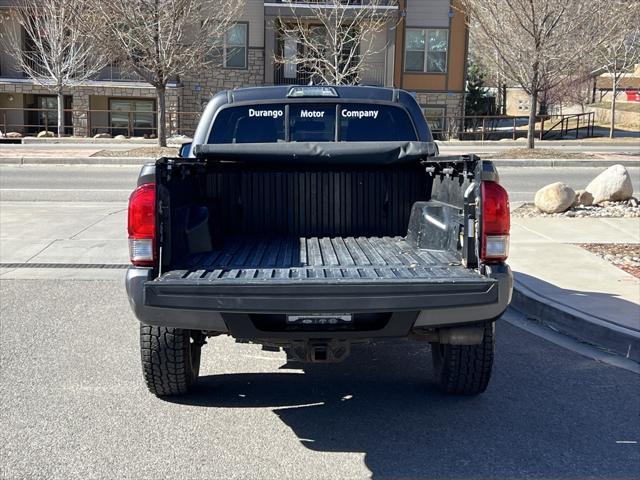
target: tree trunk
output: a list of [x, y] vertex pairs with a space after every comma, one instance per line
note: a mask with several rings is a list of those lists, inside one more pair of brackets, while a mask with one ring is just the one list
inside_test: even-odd
[[528, 126], [527, 139], [527, 148], [533, 149], [535, 145], [535, 136], [536, 132], [535, 128], [537, 107], [537, 100], [538, 94], [534, 91], [530, 96], [530, 109]]
[[611, 116], [609, 138], [613, 139], [615, 136], [615, 120], [616, 108], [617, 86], [617, 81], [614, 75], [613, 82], [612, 97], [610, 115]]
[[156, 87], [157, 101], [157, 135], [158, 145], [161, 147], [167, 147], [166, 130], [166, 86], [162, 85], [164, 86]]
[[58, 127], [57, 136], [62, 138], [64, 131], [64, 96], [62, 91], [58, 89], [57, 96], [57, 129]]

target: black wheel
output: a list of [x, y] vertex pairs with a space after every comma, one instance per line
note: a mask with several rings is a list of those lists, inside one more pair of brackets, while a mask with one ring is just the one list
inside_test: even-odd
[[166, 396], [184, 394], [196, 383], [200, 369], [201, 348], [203, 343], [201, 333], [176, 328], [140, 325], [140, 336], [141, 356], [144, 380], [149, 390], [157, 396]]
[[477, 345], [455, 345], [431, 343], [434, 370], [436, 381], [441, 389], [447, 393], [463, 395], [476, 395], [486, 391], [491, 375], [494, 353], [494, 322], [486, 322], [484, 329], [483, 342]]

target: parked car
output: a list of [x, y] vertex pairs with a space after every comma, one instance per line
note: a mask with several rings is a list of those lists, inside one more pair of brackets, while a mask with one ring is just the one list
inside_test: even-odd
[[284, 349], [291, 360], [305, 362], [337, 362], [348, 356], [352, 344], [383, 338], [406, 337], [431, 343], [436, 381], [445, 392], [474, 395], [484, 391], [490, 379], [494, 348], [494, 324], [508, 306], [512, 291], [512, 275], [507, 263], [510, 221], [508, 197], [493, 165], [473, 155], [441, 158], [420, 108], [411, 94], [398, 89], [340, 86], [242, 88], [217, 94], [207, 106], [191, 144], [184, 145], [179, 158], [164, 158], [142, 168], [135, 191], [130, 196], [128, 231], [132, 266], [127, 270], [126, 285], [131, 306], [139, 320], [143, 374], [149, 390], [159, 396], [184, 394], [197, 382], [202, 348], [207, 338], [227, 333], [240, 341]]

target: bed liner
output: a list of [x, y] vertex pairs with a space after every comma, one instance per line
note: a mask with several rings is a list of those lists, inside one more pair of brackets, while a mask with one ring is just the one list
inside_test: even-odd
[[320, 279], [369, 281], [382, 280], [426, 280], [435, 282], [445, 280], [487, 280], [476, 271], [464, 268], [455, 252], [419, 249], [401, 237], [368, 237], [300, 238], [290, 237], [266, 239], [244, 237], [229, 238], [220, 249], [191, 256], [182, 268], [174, 269], [163, 274], [157, 282], [249, 282], [267, 279], [272, 280]]

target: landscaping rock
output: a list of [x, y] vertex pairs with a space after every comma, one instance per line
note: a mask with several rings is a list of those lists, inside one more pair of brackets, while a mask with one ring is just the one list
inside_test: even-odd
[[125, 140], [128, 138], [124, 135], [117, 135], [113, 138], [116, 140]]
[[621, 165], [613, 165], [599, 175], [589, 183], [585, 190], [593, 195], [593, 204], [600, 204], [607, 201], [622, 201], [630, 199], [633, 194], [633, 187], [630, 176], [626, 168]]
[[49, 131], [41, 131], [37, 134], [37, 138], [47, 138], [54, 137], [54, 133]]
[[18, 139], [23, 138], [23, 135], [21, 133], [17, 132], [10, 132], [6, 133], [6, 138]]
[[106, 133], [99, 133], [93, 136], [94, 139], [109, 139], [113, 137], [110, 134]]
[[548, 213], [558, 213], [563, 212], [570, 208], [574, 203], [576, 196], [575, 191], [565, 184], [560, 182], [556, 182], [542, 188], [536, 192], [534, 201], [535, 205], [541, 212]]
[[593, 195], [585, 190], [577, 190], [576, 193], [576, 198], [574, 204], [574, 206], [580, 205], [587, 206], [591, 206], [593, 203]]
[[532, 204], [526, 203], [511, 211], [511, 216], [515, 218], [549, 217], [572, 218], [582, 218], [586, 217], [599, 218], [640, 218], [640, 207], [637, 200], [633, 198], [627, 201], [617, 202], [604, 202], [598, 205], [587, 206], [581, 205], [575, 206], [563, 213], [543, 213]]

